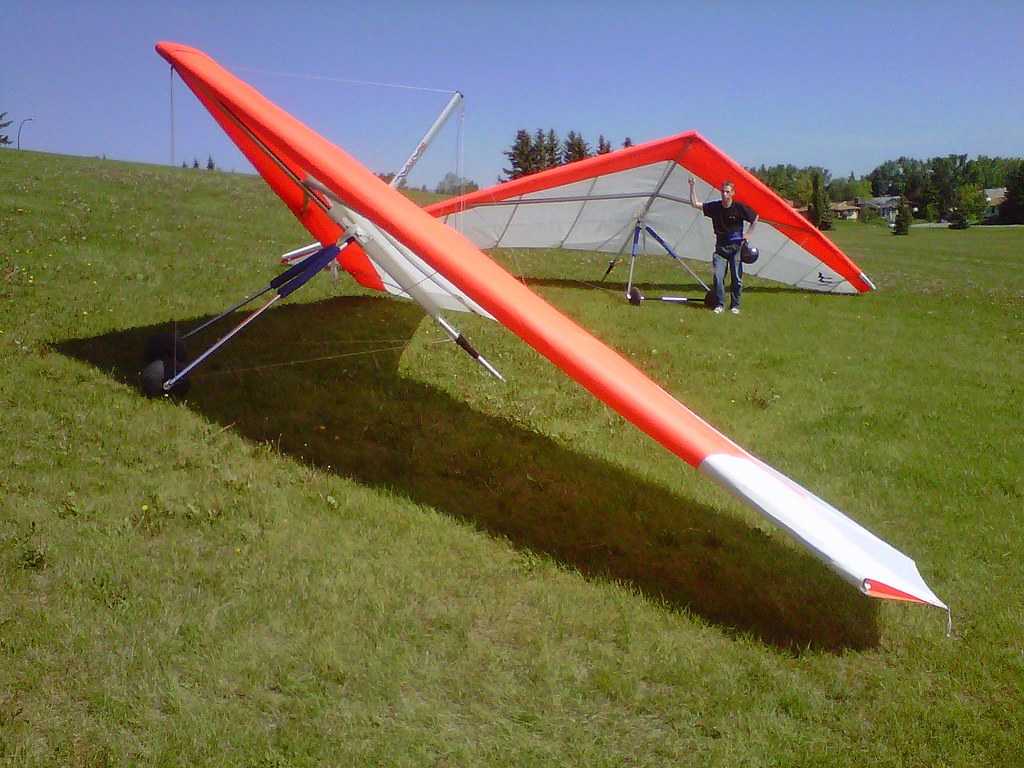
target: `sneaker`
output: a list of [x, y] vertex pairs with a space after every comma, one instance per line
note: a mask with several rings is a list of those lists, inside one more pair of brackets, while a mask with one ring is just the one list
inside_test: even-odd
[[740, 308], [738, 307], [733, 307], [729, 310], [732, 314], [736, 315], [740, 314]]
[[724, 307], [720, 305], [715, 307], [713, 311], [715, 314], [719, 314], [723, 313], [724, 309]]

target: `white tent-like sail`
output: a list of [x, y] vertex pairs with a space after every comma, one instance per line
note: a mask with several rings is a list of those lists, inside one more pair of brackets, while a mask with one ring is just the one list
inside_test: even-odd
[[[636, 223], [651, 227], [682, 258], [709, 262], [716, 243], [710, 220], [689, 204], [689, 178], [695, 178], [699, 202], [716, 198], [719, 187], [729, 179], [737, 184], [736, 199], [752, 207], [760, 218], [750, 243], [761, 251], [758, 262], [744, 267], [744, 272], [807, 290], [848, 294], [868, 292], [875, 287], [855, 263], [774, 192], [696, 132], [688, 132], [551, 169], [431, 206], [426, 210], [455, 227], [481, 248], [561, 248], [621, 254], [630, 252]], [[653, 239], [642, 244], [639, 253], [665, 253]]]

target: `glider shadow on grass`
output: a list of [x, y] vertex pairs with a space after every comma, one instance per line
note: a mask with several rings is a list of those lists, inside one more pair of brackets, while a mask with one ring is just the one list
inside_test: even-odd
[[[241, 335], [196, 374], [184, 405], [254, 441], [272, 441], [285, 454], [371, 486], [386, 487], [554, 559], [588, 576], [625, 581], [673, 609], [685, 609], [732, 632], [748, 633], [768, 644], [791, 651], [863, 649], [878, 645], [877, 608], [810, 556], [716, 509], [671, 493], [608, 462], [579, 453], [505, 419], [484, 414], [428, 385], [399, 375], [398, 365], [406, 340], [412, 337], [424, 317], [416, 305], [374, 298], [343, 297], [310, 304], [288, 305], [265, 314], [251, 332]], [[89, 363], [136, 388], [146, 339], [167, 327], [144, 327], [55, 345], [61, 353]], [[389, 346], [390, 351], [337, 357]], [[459, 354], [441, 346], [432, 354]]]

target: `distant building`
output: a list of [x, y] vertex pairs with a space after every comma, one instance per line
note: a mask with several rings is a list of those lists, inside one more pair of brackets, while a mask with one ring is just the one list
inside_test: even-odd
[[808, 205], [798, 206], [796, 202], [792, 200], [783, 198], [784, 202], [792, 208], [796, 212], [806, 219], [810, 220], [809, 207]]
[[982, 217], [986, 219], [997, 216], [999, 212], [999, 207], [1006, 199], [1007, 187], [1001, 187], [999, 188], [992, 188], [984, 189], [986, 207]]
[[898, 196], [888, 196], [869, 198], [855, 198], [855, 204], [859, 209], [870, 208], [874, 210], [891, 225], [894, 225], [898, 211], [902, 198]]
[[854, 220], [858, 219], [860, 208], [852, 202], [846, 201], [836, 203], [831, 203], [830, 208], [835, 219], [840, 220]]

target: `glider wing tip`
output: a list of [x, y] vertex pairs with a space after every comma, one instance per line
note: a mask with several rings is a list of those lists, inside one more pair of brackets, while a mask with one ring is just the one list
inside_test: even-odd
[[924, 595], [915, 594], [898, 589], [876, 579], [864, 578], [861, 584], [861, 591], [866, 595], [871, 597], [931, 605], [949, 612], [949, 607], [935, 595], [927, 586], [922, 583]]

